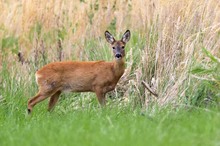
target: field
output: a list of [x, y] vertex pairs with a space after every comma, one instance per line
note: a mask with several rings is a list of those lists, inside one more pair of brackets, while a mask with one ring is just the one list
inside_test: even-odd
[[[148, 0], [144, 1], [120, 0], [116, 1], [94, 0], [79, 0], [75, 1], [65, 0], [48, 1], [38, 0], [20, 1], [6, 0], [0, 2], [0, 145], [126, 145], [211, 145], [216, 146], [220, 145], [220, 31], [220, 2], [216, 0], [206, 0], [194, 1], [180, 0], [176, 1], [168, 0]], [[34, 109], [32, 115], [27, 115], [27, 100], [35, 95], [38, 89], [35, 80], [35, 72], [44, 65], [50, 62], [68, 60], [80, 60], [84, 61], [95, 60], [104, 60], [109, 61], [113, 60], [112, 50], [104, 37], [104, 33], [107, 29], [119, 40], [122, 35], [128, 28], [131, 32], [131, 38], [126, 47], [126, 71], [118, 83], [116, 89], [108, 94], [106, 107], [100, 109], [94, 93], [64, 93], [52, 113], [46, 111], [48, 100], [37, 105]], [[147, 84], [156, 95], [149, 92], [149, 88], [142, 84]]]
[[[1, 127], [0, 136], [1, 146], [20, 145], [24, 146], [32, 145], [36, 146], [45, 145], [57, 146], [62, 145], [89, 145], [100, 146], [104, 145], [109, 146], [118, 145], [122, 146], [133, 145], [181, 145], [179, 146], [192, 145], [194, 146], [199, 145], [211, 145], [216, 146], [220, 145], [219, 131], [220, 127], [219, 121], [220, 115], [218, 111], [214, 110], [211, 111], [199, 109], [195, 110], [180, 109], [179, 111], [174, 111], [167, 108], [167, 109], [144, 112], [137, 109], [132, 111], [129, 107], [121, 108], [116, 108], [118, 107], [101, 109], [97, 108], [87, 108], [65, 112], [56, 110], [52, 113], [47, 113], [42, 111], [35, 112], [33, 116], [27, 118], [24, 114], [24, 110], [19, 111], [15, 109], [13, 113], [7, 113], [1, 106], [0, 117]], [[65, 106], [65, 103], [60, 105]]]

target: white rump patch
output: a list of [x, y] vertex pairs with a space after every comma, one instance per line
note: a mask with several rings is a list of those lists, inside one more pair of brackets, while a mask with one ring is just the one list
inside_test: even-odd
[[40, 74], [36, 73], [35, 75], [36, 79], [36, 83], [38, 83], [38, 79], [42, 76]]

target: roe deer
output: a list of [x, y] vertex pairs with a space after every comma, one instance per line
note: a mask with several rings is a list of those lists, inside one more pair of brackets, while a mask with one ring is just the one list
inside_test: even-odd
[[28, 101], [28, 113], [31, 113], [34, 106], [48, 97], [50, 97], [48, 108], [49, 111], [51, 111], [58, 100], [59, 96], [63, 91], [82, 92], [95, 92], [99, 102], [101, 105], [105, 105], [105, 94], [110, 91], [114, 90], [115, 87], [118, 81], [123, 74], [125, 69], [125, 52], [124, 48], [126, 44], [130, 38], [130, 32], [128, 29], [124, 34], [121, 40], [117, 41], [107, 30], [105, 33], [105, 37], [108, 43], [110, 43], [112, 47], [114, 56], [115, 57], [114, 61], [110, 62], [100, 61], [87, 61], [83, 62], [77, 61], [72, 61], [56, 62], [46, 65], [36, 72], [36, 81], [39, 87], [39, 91], [37, 95], [32, 98]]

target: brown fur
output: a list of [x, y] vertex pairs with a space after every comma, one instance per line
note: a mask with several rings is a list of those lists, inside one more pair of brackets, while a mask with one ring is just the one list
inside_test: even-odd
[[[53, 108], [57, 101], [61, 92], [65, 91], [78, 92], [95, 92], [99, 101], [101, 105], [105, 105], [105, 94], [110, 91], [114, 89], [118, 81], [123, 74], [125, 69], [125, 65], [124, 56], [125, 56], [124, 49], [121, 48], [122, 44], [124, 47], [125, 43], [121, 41], [113, 41], [112, 46], [118, 47], [118, 51], [113, 51], [114, 55], [118, 53], [122, 55], [122, 57], [118, 59], [116, 58], [113, 62], [97, 61], [87, 61], [89, 62], [74, 61], [56, 62], [46, 65], [36, 72], [36, 81], [39, 87], [39, 91], [37, 95], [32, 98], [28, 101], [28, 111], [31, 112], [33, 107], [38, 103], [43, 100], [50, 96], [50, 102], [49, 100], [48, 110], [51, 110]], [[130, 31], [129, 36], [130, 38]]]

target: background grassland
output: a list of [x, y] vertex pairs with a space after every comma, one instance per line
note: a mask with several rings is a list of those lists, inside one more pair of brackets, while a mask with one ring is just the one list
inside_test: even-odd
[[[147, 145], [201, 145], [219, 145], [219, 127], [220, 73], [220, 2], [216, 0], [204, 0], [196, 1], [180, 0], [176, 1], [166, 0], [119, 0], [115, 1], [95, 0], [79, 0], [75, 1], [65, 0], [48, 1], [40, 0], [26, 0], [20, 1], [6, 0], [0, 2], [0, 138], [0, 145], [31, 145], [69, 145], [73, 143], [79, 145], [116, 145]], [[106, 109], [100, 109], [93, 93], [78, 93], [62, 94], [58, 104], [52, 113], [46, 113], [47, 101], [36, 106], [31, 117], [26, 117], [26, 104], [28, 99], [36, 94], [37, 88], [34, 75], [36, 70], [49, 62], [67, 60], [105, 60], [109, 61], [113, 59], [111, 49], [104, 38], [104, 31], [109, 30], [118, 40], [127, 29], [131, 30], [131, 38], [126, 47], [126, 71], [114, 91], [108, 94], [108, 103]], [[145, 81], [158, 96], [153, 96], [140, 82]], [[210, 111], [204, 108], [211, 108]]]
[[[132, 33], [131, 40], [126, 47], [127, 55], [127, 70], [118, 85], [115, 96], [119, 95], [126, 101], [132, 101], [133, 105], [140, 104], [145, 107], [151, 103], [157, 103], [161, 105], [165, 105], [171, 102], [176, 104], [180, 104], [184, 103], [196, 105], [202, 105], [211, 103], [219, 103], [219, 82], [220, 30], [220, 5], [218, 1], [212, 0], [191, 1], [181, 0], [177, 1], [159, 0], [133, 1], [97, 1], [99, 0], [77, 1], [60, 0], [54, 1], [22, 1], [16, 2], [8, 0], [0, 2], [0, 35], [1, 39], [0, 44], [1, 48], [0, 61], [0, 66], [3, 77], [7, 71], [8, 81], [11, 81], [12, 76], [15, 83], [21, 82], [25, 84], [24, 88], [34, 87], [34, 72], [42, 66], [52, 61], [71, 60], [112, 60], [112, 55], [111, 50], [105, 40], [103, 34], [105, 30], [109, 30], [119, 39], [126, 29], [130, 29]], [[158, 95], [158, 99], [151, 95], [143, 87], [141, 83], [143, 81], [147, 82]], [[7, 88], [8, 84], [7, 81], [0, 77], [3, 88]], [[22, 97], [28, 97], [33, 96], [33, 92], [24, 92]], [[2, 99], [8, 97], [1, 92]]]

